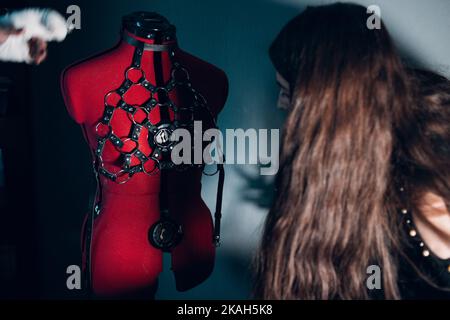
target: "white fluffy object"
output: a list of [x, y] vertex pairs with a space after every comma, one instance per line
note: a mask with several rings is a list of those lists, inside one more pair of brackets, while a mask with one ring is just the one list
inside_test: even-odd
[[0, 45], [0, 60], [5, 61], [33, 63], [29, 53], [28, 41], [32, 38], [37, 37], [49, 42], [54, 41], [62, 42], [66, 37], [68, 32], [66, 21], [63, 16], [56, 11], [48, 9], [42, 9], [30, 8], [9, 13], [4, 16], [0, 17], [0, 26], [12, 26], [17, 29], [24, 29], [23, 33], [19, 35], [11, 35], [4, 43]]

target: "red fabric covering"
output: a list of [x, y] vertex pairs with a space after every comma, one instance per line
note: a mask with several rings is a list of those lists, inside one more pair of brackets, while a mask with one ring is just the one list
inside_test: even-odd
[[[94, 293], [101, 296], [112, 296], [127, 295], [144, 290], [156, 291], [158, 274], [162, 271], [162, 252], [156, 249], [149, 243], [147, 236], [150, 226], [159, 219], [159, 199], [160, 175], [150, 176], [140, 173], [123, 185], [119, 185], [101, 176], [102, 191], [102, 208], [100, 216], [95, 220], [92, 247], [92, 282]], [[201, 198], [201, 171], [171, 174], [169, 180], [171, 217], [182, 225], [184, 232], [183, 241], [172, 251], [172, 268], [175, 275], [177, 289], [181, 291], [190, 289], [205, 280], [213, 270], [215, 249], [212, 243], [213, 224], [211, 214]], [[130, 66], [135, 47], [121, 41], [115, 48], [69, 67], [62, 74], [62, 89], [68, 112], [75, 121], [84, 127], [85, 137], [91, 150], [97, 145], [95, 127], [104, 112], [104, 98], [107, 93], [118, 88], [124, 79], [124, 72]], [[177, 60], [189, 70], [192, 85], [205, 96], [213, 112], [217, 113], [222, 109], [228, 93], [227, 78], [221, 70], [184, 52], [177, 50]], [[117, 110], [111, 122], [114, 131], [119, 137], [128, 135], [131, 124], [124, 112]], [[150, 96], [147, 91], [139, 87], [133, 87], [124, 98], [128, 104], [142, 104]], [[153, 52], [145, 51], [142, 60], [142, 67], [148, 80], [154, 84]], [[107, 143], [104, 153], [104, 160], [112, 171], [118, 170], [118, 153]], [[170, 77], [171, 63], [167, 52], [162, 53], [163, 77], [166, 82]], [[140, 142], [140, 147], [146, 154], [150, 154], [150, 148], [143, 132]], [[151, 115], [152, 122], [160, 116], [156, 113]], [[176, 94], [170, 97], [179, 102], [180, 98]], [[139, 39], [148, 43], [153, 41]]]

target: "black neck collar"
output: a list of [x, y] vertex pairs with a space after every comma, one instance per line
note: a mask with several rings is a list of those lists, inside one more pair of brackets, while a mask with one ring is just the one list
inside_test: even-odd
[[150, 44], [139, 40], [135, 38], [124, 32], [123, 31], [122, 36], [123, 40], [129, 44], [135, 47], [142, 47], [144, 51], [151, 51], [158, 52], [169, 51], [176, 48], [177, 46], [176, 42], [165, 44]]

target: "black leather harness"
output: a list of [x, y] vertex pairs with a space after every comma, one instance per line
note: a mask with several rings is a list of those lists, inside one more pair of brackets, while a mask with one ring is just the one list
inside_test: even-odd
[[[172, 134], [176, 129], [183, 128], [193, 133], [194, 121], [200, 118], [206, 114], [212, 127], [217, 128], [215, 117], [208, 107], [205, 99], [191, 84], [188, 71], [176, 61], [175, 45], [157, 44], [148, 44], [137, 40], [123, 33], [124, 40], [135, 47], [131, 66], [125, 71], [125, 79], [119, 88], [108, 93], [105, 97], [105, 108], [102, 116], [95, 128], [97, 136], [97, 147], [93, 150], [94, 158], [93, 166], [97, 185], [96, 194], [86, 223], [85, 244], [87, 283], [87, 288], [91, 288], [92, 282], [91, 262], [93, 227], [95, 218], [100, 215], [102, 205], [100, 175], [119, 184], [127, 183], [136, 173], [151, 175], [160, 172], [161, 181], [160, 192], [160, 207], [161, 219], [150, 228], [148, 236], [151, 244], [162, 251], [170, 252], [181, 240], [183, 231], [181, 226], [170, 219], [167, 179], [167, 170], [183, 171], [194, 168], [204, 168], [205, 164], [175, 164], [171, 158], [171, 151], [178, 142], [172, 140]], [[214, 216], [215, 220], [212, 240], [215, 246], [220, 246], [220, 226], [223, 188], [225, 175], [223, 164], [218, 162], [216, 173], [210, 175], [219, 174], [215, 212]], [[126, 113], [131, 123], [131, 129], [127, 137], [120, 137], [115, 134], [111, 122], [115, 113], [119, 108]], [[143, 105], [130, 105], [126, 103], [124, 97], [128, 90], [135, 84], [144, 88], [150, 93], [150, 97]], [[114, 171], [108, 168], [103, 159], [103, 152], [108, 141], [112, 144], [121, 156], [121, 166], [119, 170]], [[148, 81], [141, 67], [141, 60], [145, 50], [154, 51], [155, 85]], [[161, 52], [168, 51], [172, 64], [171, 78], [165, 84], [162, 77]], [[180, 90], [189, 97], [187, 105], [178, 106], [169, 98], [169, 93], [175, 89]], [[143, 131], [148, 132], [147, 140], [152, 150], [150, 154], [145, 154], [139, 147], [139, 140]], [[151, 123], [149, 115], [155, 107], [160, 109], [160, 123]], [[121, 99], [114, 105], [107, 99], [113, 94]], [[139, 79], [130, 78], [131, 71], [140, 75]], [[133, 143], [131, 150], [125, 150], [125, 145], [129, 142]], [[145, 119], [136, 119], [137, 112], [145, 115]], [[138, 159], [139, 164], [132, 166], [132, 159]], [[145, 165], [153, 162], [153, 166], [150, 171]], [[174, 119], [171, 120], [169, 109], [173, 111]]]

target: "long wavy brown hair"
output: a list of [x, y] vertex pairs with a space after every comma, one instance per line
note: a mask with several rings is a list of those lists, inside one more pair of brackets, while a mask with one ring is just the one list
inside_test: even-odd
[[[277, 70], [291, 83], [292, 103], [284, 128], [275, 202], [267, 217], [262, 240], [256, 263], [255, 297], [268, 299], [368, 299], [366, 283], [368, 265], [379, 264], [383, 275], [383, 294], [386, 299], [400, 298], [397, 282], [397, 252], [401, 250], [399, 225], [397, 211], [399, 207], [398, 180], [408, 173], [412, 184], [416, 182], [417, 173], [432, 174], [426, 186], [447, 197], [449, 189], [448, 182], [438, 173], [444, 164], [430, 158], [435, 152], [424, 147], [424, 137], [417, 134], [418, 129], [422, 130], [418, 121], [419, 112], [413, 107], [417, 100], [411, 76], [404, 68], [384, 24], [380, 29], [367, 29], [366, 22], [368, 16], [363, 6], [337, 3], [332, 5], [308, 8], [286, 25], [272, 45], [270, 53]], [[430, 124], [428, 128], [442, 138], [439, 127]]]
[[431, 71], [415, 69], [409, 71], [417, 96], [416, 102], [411, 107], [416, 120], [413, 124], [403, 120], [396, 128], [396, 133], [398, 142], [394, 151], [396, 168], [394, 175], [394, 179], [404, 184], [408, 192], [407, 202], [413, 208], [418, 208], [420, 199], [425, 192], [432, 192], [442, 197], [446, 204], [447, 208], [450, 208], [450, 80]]
[[[403, 191], [399, 192], [399, 188], [390, 188], [390, 201], [410, 210], [419, 211], [425, 194], [431, 192], [441, 197], [450, 212], [450, 80], [436, 73], [425, 70], [414, 69], [409, 71], [415, 89], [416, 101], [410, 108], [415, 118], [415, 122], [399, 121], [395, 129], [397, 140], [394, 150], [392, 178], [394, 186], [401, 186]], [[416, 273], [417, 277], [422, 278], [428, 285], [444, 292], [450, 292], [450, 288], [442, 286], [433, 279], [439, 275], [426, 273], [410, 259], [406, 252], [411, 246], [408, 235], [402, 234], [398, 255], [404, 259]]]

